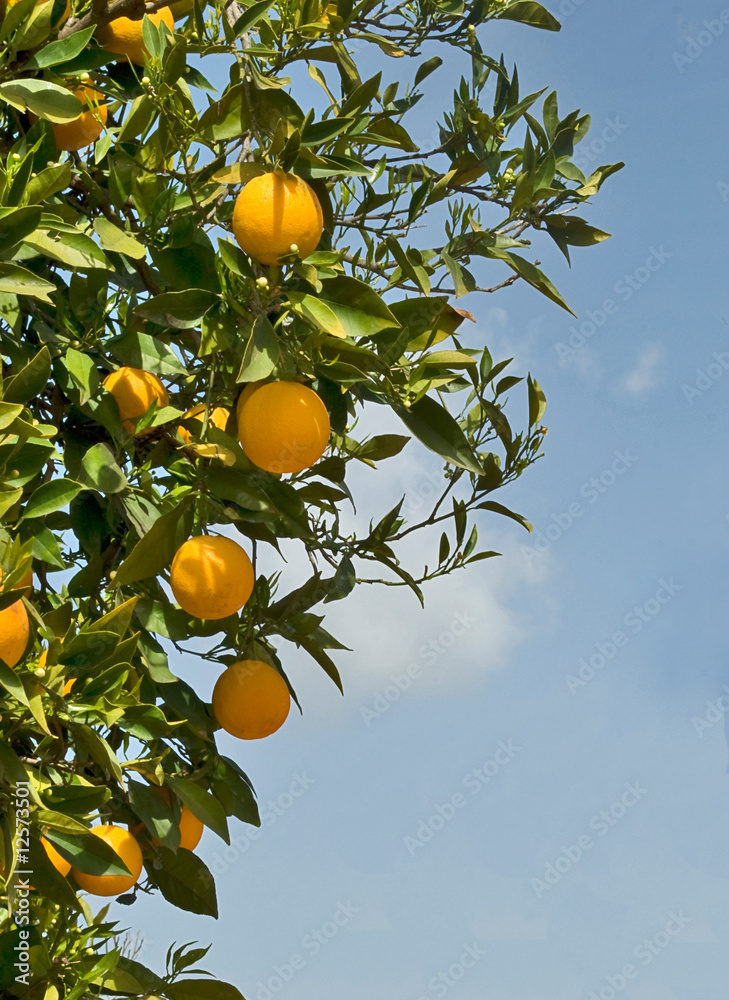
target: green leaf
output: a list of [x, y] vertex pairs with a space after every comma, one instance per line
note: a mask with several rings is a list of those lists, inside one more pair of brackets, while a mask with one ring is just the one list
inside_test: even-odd
[[529, 532], [533, 531], [533, 526], [521, 515], [494, 501], [485, 501], [478, 504], [476, 509], [481, 509], [491, 511], [508, 517], [514, 520], [525, 528]]
[[149, 531], [135, 546], [116, 572], [113, 582], [113, 587], [119, 587], [156, 575], [169, 565], [182, 540], [177, 539], [177, 529], [190, 506], [190, 498], [179, 501], [175, 508], [161, 515], [153, 524]]
[[[16, 754], [6, 742], [0, 742], [0, 780], [6, 788], [18, 784], [22, 784], [28, 782], [28, 775], [23, 765]], [[32, 798], [37, 802], [37, 794], [33, 793]], [[29, 783], [29, 789], [34, 787]]]
[[253, 382], [266, 378], [274, 369], [279, 359], [279, 344], [278, 337], [269, 320], [264, 316], [259, 316], [256, 320], [245, 349], [240, 369], [237, 378], [237, 382]]
[[37, 231], [25, 240], [26, 244], [37, 250], [42, 254], [72, 269], [84, 270], [103, 269], [111, 269], [111, 265], [103, 252], [89, 236], [75, 231], [69, 232], [65, 231], [56, 231], [56, 235], [52, 236], [45, 232]]
[[47, 201], [50, 197], [69, 186], [72, 174], [70, 160], [66, 162], [47, 167], [41, 171], [34, 177], [30, 178], [25, 191], [25, 200], [30, 205], [40, 205]]
[[322, 290], [316, 296], [294, 292], [289, 292], [294, 311], [317, 327], [335, 336], [355, 338], [372, 336], [385, 329], [398, 328], [400, 324], [379, 294], [372, 288], [363, 282], [349, 276], [339, 276], [322, 282]]
[[497, 18], [513, 20], [524, 24], [551, 31], [561, 31], [561, 24], [552, 14], [539, 3], [528, 0], [518, 0], [496, 15]]
[[79, 479], [84, 485], [89, 486], [99, 492], [109, 495], [123, 491], [129, 487], [126, 477], [116, 462], [113, 453], [107, 444], [100, 442], [88, 450], [83, 457]]
[[324, 603], [328, 603], [333, 601], [342, 599], [352, 592], [356, 584], [356, 574], [353, 563], [349, 557], [344, 555], [330, 583], [327, 595], [324, 599]]
[[135, 237], [118, 227], [101, 215], [94, 220], [94, 229], [104, 250], [116, 252], [135, 259], [142, 259], [146, 257], [147, 249]]
[[29, 519], [46, 516], [67, 506], [81, 491], [84, 487], [80, 483], [63, 478], [50, 481], [38, 487], [26, 505], [21, 519]]
[[572, 315], [576, 315], [567, 304], [559, 292], [542, 271], [529, 261], [514, 253], [506, 253], [503, 257], [515, 271], [531, 285]]
[[[148, 862], [146, 867], [150, 881], [157, 885], [165, 899], [179, 908], [190, 912], [218, 917], [218, 910], [214, 879], [207, 867], [196, 855], [185, 849], [181, 849], [175, 854], [167, 848], [161, 847], [158, 851], [158, 858], [162, 865], [159, 869]], [[169, 986], [165, 989], [169, 992]]]
[[401, 407], [397, 411], [408, 429], [427, 447], [450, 463], [477, 474], [483, 471], [465, 435], [456, 421], [438, 402], [426, 395], [409, 408]]
[[125, 635], [130, 625], [139, 597], [133, 597], [114, 608], [102, 617], [93, 621], [87, 628], [87, 632], [97, 632], [101, 631], [112, 632], [121, 638]]
[[546, 410], [546, 397], [538, 382], [530, 376], [528, 376], [529, 420], [530, 427], [534, 427], [541, 422]]
[[89, 832], [83, 835], [72, 834], [50, 829], [45, 835], [62, 856], [80, 871], [90, 875], [130, 875], [131, 873], [124, 862], [102, 838]]
[[39, 226], [43, 210], [38, 206], [28, 206], [20, 208], [9, 208], [0, 209], [0, 254], [11, 256], [11, 251]]
[[25, 65], [26, 70], [35, 71], [62, 64], [73, 59], [85, 49], [95, 31], [95, 25], [75, 33], [60, 41], [51, 42], [34, 55]]
[[430, 75], [442, 65], [443, 59], [438, 56], [434, 56], [419, 65], [414, 77], [413, 86], [415, 87]]
[[0, 100], [21, 111], [28, 111], [40, 118], [55, 123], [65, 123], [78, 119], [84, 110], [83, 104], [69, 90], [47, 81], [30, 78], [20, 78], [0, 84]]
[[104, 992], [131, 994], [137, 995], [148, 994], [160, 994], [166, 991], [166, 985], [157, 975], [135, 960], [119, 955], [116, 968], [104, 976]]
[[7, 383], [4, 393], [4, 401], [8, 403], [26, 403], [40, 394], [46, 386], [51, 373], [51, 357], [48, 347], [44, 346], [41, 350], [37, 352], [23, 369]]
[[465, 267], [465, 266], [455, 259], [446, 251], [442, 250], [440, 255], [448, 270], [454, 283], [454, 288], [457, 298], [462, 297], [475, 289], [476, 282], [473, 276]]
[[259, 2], [255, 3], [246, 8], [233, 25], [233, 33], [234, 37], [239, 37], [247, 32], [259, 22], [264, 17], [268, 10], [273, 4], [274, 0], [259, 0]]
[[139, 368], [159, 375], [172, 376], [187, 376], [187, 370], [181, 362], [177, 354], [162, 340], [144, 333], [140, 333], [130, 330], [121, 336], [108, 341], [106, 346], [113, 357], [123, 365]]
[[81, 909], [80, 901], [67, 879], [58, 872], [51, 862], [46, 851], [39, 838], [31, 835], [28, 862], [28, 868], [32, 871], [33, 887], [40, 895], [62, 906], [77, 910]]
[[111, 774], [120, 786], [124, 788], [123, 772], [115, 753], [104, 738], [89, 726], [73, 724], [71, 727], [76, 743], [85, 749], [89, 756], [106, 771]]
[[398, 455], [410, 440], [408, 436], [392, 434], [384, 434], [374, 436], [361, 444], [353, 454], [359, 461], [364, 459], [375, 462]]
[[220, 297], [214, 293], [204, 289], [189, 289], [185, 291], [160, 293], [134, 309], [136, 315], [164, 327], [172, 327], [178, 329], [185, 329], [197, 327], [203, 317]]
[[68, 348], [62, 362], [78, 392], [78, 405], [83, 406], [95, 395], [101, 385], [101, 378], [94, 362], [90, 356], [72, 348]]
[[179, 980], [165, 987], [165, 992], [169, 1000], [246, 1000], [238, 989], [230, 984], [216, 980], [194, 979]]
[[178, 797], [194, 814], [199, 819], [227, 843], [230, 843], [227, 820], [222, 806], [212, 794], [191, 780], [167, 776], [166, 783]]
[[172, 809], [167, 803], [159, 788], [129, 779], [128, 784], [128, 795], [131, 808], [144, 823], [151, 836], [158, 840], [165, 846], [173, 850], [179, 848], [180, 838], [180, 830]]
[[37, 276], [32, 272], [18, 265], [9, 263], [0, 263], [0, 293], [15, 295], [25, 295], [52, 304], [49, 294], [56, 291], [55, 285]]

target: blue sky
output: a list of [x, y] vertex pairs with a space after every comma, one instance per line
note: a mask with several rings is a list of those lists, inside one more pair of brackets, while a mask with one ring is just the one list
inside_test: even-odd
[[[143, 961], [159, 969], [171, 940], [214, 942], [205, 966], [238, 986], [249, 1000], [329, 998], [407, 1000], [444, 996], [468, 1000], [720, 1000], [729, 974], [729, 795], [723, 715], [729, 704], [725, 627], [729, 500], [726, 447], [729, 352], [729, 309], [722, 279], [729, 214], [726, 79], [729, 9], [713, 2], [566, 0], [548, 4], [564, 21], [560, 36], [504, 24], [483, 32], [484, 48], [518, 64], [524, 89], [557, 88], [563, 111], [579, 106], [593, 115], [593, 131], [581, 148], [587, 165], [626, 160], [586, 215], [614, 236], [609, 242], [573, 255], [573, 270], [546, 243], [538, 249], [543, 265], [578, 314], [577, 322], [525, 286], [458, 302], [477, 316], [471, 340], [537, 377], [548, 395], [546, 457], [500, 499], [529, 516], [543, 543], [496, 517], [479, 522], [484, 542], [505, 554], [430, 588], [425, 613], [405, 592], [368, 590], [332, 607], [329, 625], [355, 652], [338, 656], [348, 694], [344, 699], [305, 655], [286, 660], [306, 712], [260, 745], [220, 740], [252, 776], [268, 818], [258, 839], [239, 826], [232, 851], [207, 831], [198, 851], [219, 875], [220, 921], [186, 915], [153, 898], [115, 912], [145, 935]], [[392, 468], [360, 471], [357, 489], [379, 509], [388, 493], [414, 506], [437, 463], [412, 444]], [[209, 696], [216, 672], [189, 658], [172, 666]], [[433, 95], [447, 94], [465, 68], [450, 62], [431, 78]], [[597, 327], [577, 351], [560, 348], [586, 321]], [[432, 131], [431, 103], [419, 119], [423, 142]], [[408, 68], [385, 61], [391, 80]], [[306, 569], [293, 560], [287, 572], [291, 580]], [[606, 299], [616, 306], [601, 322]]]

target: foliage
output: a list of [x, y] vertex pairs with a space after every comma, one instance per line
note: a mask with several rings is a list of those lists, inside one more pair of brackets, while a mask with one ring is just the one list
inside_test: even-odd
[[[0, 511], [3, 581], [0, 610], [23, 598], [33, 626], [26, 657], [14, 671], [1, 662], [0, 829], [7, 886], [2, 955], [16, 935], [13, 876], [18, 864], [12, 784], [31, 781], [32, 981], [16, 983], [7, 958], [0, 974], [6, 995], [50, 1000], [98, 995], [239, 996], [235, 988], [201, 979], [191, 969], [205, 949], [177, 949], [161, 978], [119, 952], [120, 928], [92, 911], [52, 866], [39, 842], [41, 834], [83, 872], [110, 873], [120, 861], [87, 829], [100, 818], [144, 828], [146, 879], [134, 892], [156, 892], [192, 912], [217, 915], [215, 884], [203, 861], [179, 847], [176, 818], [183, 803], [227, 842], [230, 819], [260, 824], [252, 784], [238, 763], [218, 751], [211, 708], [169, 668], [168, 652], [193, 636], [211, 639], [205, 657], [224, 665], [250, 655], [285, 671], [287, 643], [304, 649], [342, 687], [331, 651], [345, 648], [324, 628], [320, 605], [345, 598], [359, 582], [407, 586], [422, 600], [423, 583], [496, 553], [477, 551], [476, 511], [524, 519], [492, 498], [540, 456], [545, 399], [537, 381], [505, 373], [508, 363], [469, 343], [470, 314], [452, 304], [463, 296], [525, 282], [561, 308], [569, 307], [535, 260], [531, 239], [550, 237], [564, 253], [607, 237], [576, 214], [619, 166], [602, 166], [586, 179], [571, 158], [589, 128], [589, 115], [559, 112], [555, 93], [521, 94], [517, 72], [483, 52], [479, 38], [497, 18], [555, 31], [560, 25], [540, 4], [523, 0], [421, 0], [390, 6], [383, 0], [283, 0], [246, 3], [178, 0], [174, 35], [145, 21], [146, 67], [116, 61], [95, 42], [95, 31], [113, 16], [142, 14], [137, 0], [118, 0], [109, 8], [76, 1], [69, 19], [64, 4], [18, 0], [0, 24]], [[183, 416], [195, 404], [231, 409], [245, 384], [271, 378], [306, 380], [327, 404], [332, 424], [331, 448], [317, 466], [295, 477], [279, 477], [254, 468], [240, 448], [232, 419], [225, 430]], [[307, 179], [322, 204], [326, 232], [316, 253], [263, 268], [242, 253], [228, 235], [237, 186], [274, 166]], [[244, 535], [256, 570], [256, 590], [242, 613], [218, 623], [193, 619], [171, 602], [166, 584], [171, 558], [183, 540], [210, 527]], [[443, 461], [443, 488], [426, 515], [407, 524], [402, 501], [373, 518], [364, 535], [342, 531], [354, 462], [372, 467], [400, 453], [413, 437]], [[132, 436], [102, 380], [120, 364], [158, 373], [170, 391], [170, 406], [148, 411]], [[86, 75], [108, 99], [108, 128], [87, 154], [58, 155], [51, 126], [77, 118], [82, 106], [71, 91]], [[441, 49], [468, 69], [443, 113], [431, 148], [418, 149], [407, 128], [442, 64]], [[276, 557], [282, 539], [307, 551], [313, 574], [291, 593], [280, 593]], [[435, 559], [422, 568], [402, 565], [397, 542], [440, 523], [444, 529]], [[362, 437], [357, 425], [364, 408], [389, 407], [397, 432]], [[517, 384], [528, 398], [528, 425], [513, 430], [504, 406]], [[322, 90], [317, 107], [306, 110], [295, 100], [306, 72]], [[31, 558], [39, 586], [28, 597], [19, 584]], [[418, 61], [412, 86], [388, 80], [400, 76], [406, 59]], [[150, 790], [163, 784], [173, 792], [170, 805]], [[384, 67], [363, 80], [362, 66]]]

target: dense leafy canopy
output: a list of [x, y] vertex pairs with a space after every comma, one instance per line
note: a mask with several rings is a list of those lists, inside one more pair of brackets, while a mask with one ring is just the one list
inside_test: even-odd
[[[618, 164], [584, 176], [571, 157], [589, 129], [589, 115], [559, 112], [555, 93], [521, 94], [517, 72], [481, 49], [490, 21], [501, 18], [552, 31], [560, 25], [539, 3], [522, 0], [420, 0], [389, 6], [385, 0], [176, 1], [174, 32], [144, 19], [145, 66], [117, 58], [97, 43], [99, 28], [122, 14], [138, 20], [146, 8], [137, 0], [104, 3], [16, 0], [0, 24], [0, 456], [0, 613], [22, 600], [32, 625], [25, 655], [14, 668], [0, 660], [0, 856], [8, 880], [0, 932], [0, 983], [5, 995], [51, 1000], [100, 995], [240, 996], [235, 987], [201, 982], [193, 969], [205, 949], [170, 951], [164, 977], [119, 954], [118, 928], [97, 914], [50, 862], [40, 836], [83, 873], [126, 873], [118, 857], [88, 829], [101, 819], [140, 830], [146, 873], [136, 892], [158, 891], [172, 904], [202, 914], [217, 914], [214, 880], [201, 858], [179, 846], [178, 818], [183, 804], [227, 842], [230, 822], [260, 823], [251, 783], [239, 762], [218, 752], [212, 709], [175, 672], [167, 654], [191, 637], [210, 637], [205, 657], [224, 666], [244, 656], [269, 662], [286, 677], [286, 648], [301, 647], [341, 686], [332, 651], [344, 648], [323, 626], [323, 605], [346, 597], [360, 582], [407, 586], [421, 599], [424, 582], [496, 553], [477, 551], [476, 510], [524, 520], [492, 497], [540, 457], [545, 399], [537, 381], [505, 373], [508, 363], [469, 341], [472, 316], [455, 304], [463, 296], [525, 282], [563, 309], [568, 305], [535, 260], [535, 241], [550, 237], [565, 254], [607, 238], [578, 214]], [[264, 379], [303, 381], [325, 401], [332, 427], [330, 447], [317, 465], [296, 476], [278, 476], [254, 467], [238, 442], [234, 407], [243, 388]], [[239, 186], [273, 168], [306, 178], [323, 208], [324, 234], [318, 249], [303, 260], [295, 250], [266, 267], [244, 254], [229, 233]], [[209, 530], [231, 534], [252, 554], [256, 588], [242, 612], [220, 621], [196, 620], [174, 603], [167, 585], [171, 560], [184, 539]], [[353, 462], [376, 466], [407, 448], [425, 447], [443, 459], [442, 489], [428, 512], [408, 524], [401, 501], [390, 511], [373, 512], [365, 534], [344, 533], [340, 512], [354, 501], [348, 479]], [[29, 781], [31, 897], [30, 979], [18, 982], [10, 955], [17, 937], [19, 855], [13, 787]], [[158, 374], [169, 393], [169, 405], [150, 408], [131, 432], [102, 381], [121, 365]], [[53, 127], [76, 120], [84, 109], [77, 88], [90, 81], [109, 107], [106, 127], [92, 148], [60, 154]], [[432, 147], [419, 149], [408, 130], [417, 104], [438, 94], [437, 73], [445, 57], [468, 68], [447, 107], [440, 108]], [[313, 571], [292, 593], [279, 592], [277, 550], [292, 543], [307, 551]], [[425, 567], [403, 566], [396, 543], [413, 531], [442, 527], [439, 547]], [[363, 438], [356, 424], [364, 409], [390, 408], [393, 432]], [[528, 397], [528, 426], [514, 430], [504, 406], [514, 389]], [[306, 110], [296, 99], [305, 73], [321, 88], [318, 106]], [[412, 86], [397, 82], [408, 59], [418, 60]], [[221, 406], [232, 414], [222, 428], [210, 416]], [[31, 593], [21, 583], [31, 561], [36, 580]], [[169, 802], [153, 791], [166, 785]]]

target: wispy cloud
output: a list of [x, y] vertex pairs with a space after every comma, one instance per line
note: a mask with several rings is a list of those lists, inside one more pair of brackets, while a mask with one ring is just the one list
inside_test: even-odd
[[651, 342], [644, 346], [634, 367], [626, 373], [622, 381], [622, 387], [630, 394], [634, 396], [640, 396], [655, 386], [659, 380], [659, 369], [664, 356], [664, 346], [658, 342]]

